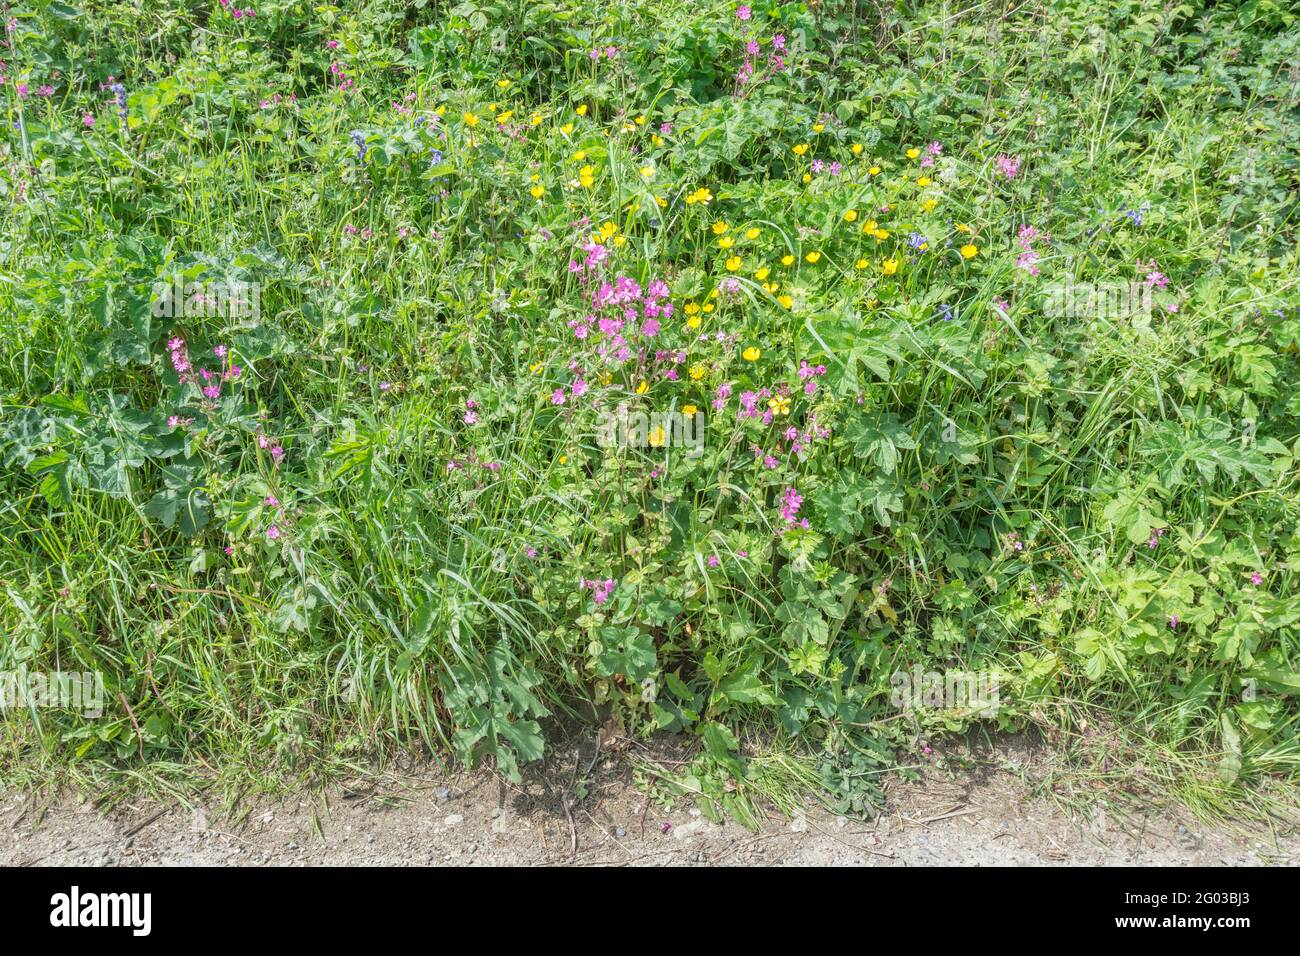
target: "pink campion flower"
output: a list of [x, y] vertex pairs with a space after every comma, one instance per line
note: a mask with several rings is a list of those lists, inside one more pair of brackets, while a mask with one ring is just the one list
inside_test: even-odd
[[748, 21], [751, 19], [752, 13], [751, 7], [747, 5], [739, 5], [736, 10], [736, 15], [739, 20], [744, 21]]
[[477, 412], [471, 409], [464, 411], [463, 420], [466, 425], [473, 425], [477, 423], [478, 419]]
[[339, 45], [340, 45], [338, 40], [331, 39], [326, 42], [326, 48], [330, 50], [338, 49]]
[[710, 568], [717, 568], [720, 564], [720, 559], [716, 554], [712, 554], [707, 558], [707, 563]]
[[275, 540], [281, 537], [281, 532], [278, 526], [273, 524], [266, 530], [266, 536], [268, 539]]
[[178, 426], [180, 422], [180, 418], [176, 415], [172, 415], [167, 419], [167, 423], [168, 427], [174, 428]]
[[778, 33], [773, 36], [772, 43], [775, 50], [779, 52], [784, 52], [786, 48], [786, 39], [784, 34]]
[[52, 86], [42, 84], [38, 89], [37, 94], [38, 96], [46, 98], [52, 97], [54, 90]]
[[999, 154], [994, 160], [1003, 176], [1008, 179], [1015, 179], [1020, 172], [1022, 160], [1018, 157], [1014, 157], [1003, 154]]
[[588, 383], [583, 379], [579, 378], [574, 381], [571, 387], [571, 393], [573, 398], [579, 398], [586, 393], [589, 387]]
[[83, 126], [89, 129], [94, 127], [96, 123], [96, 119], [91, 113], [86, 113], [82, 119]]
[[218, 345], [213, 348], [214, 357], [225, 358], [228, 353], [227, 347], [224, 345]]
[[784, 492], [780, 513], [787, 525], [792, 526], [796, 523], [798, 514], [804, 499], [798, 492], [795, 486], [787, 486]]
[[1179, 614], [1175, 613], [1170, 615], [1169, 627], [1176, 630], [1180, 623], [1180, 619]]
[[761, 49], [759, 41], [756, 39], [751, 39], [746, 45], [746, 50], [749, 55], [756, 56], [760, 53]]
[[270, 449], [270, 454], [274, 461], [278, 463], [283, 460], [285, 453], [284, 449], [281, 446], [277, 445]]
[[16, 88], [20, 98], [25, 98], [28, 94], [28, 84], [19, 82]]
[[551, 403], [556, 406], [560, 406], [565, 404], [566, 400], [565, 394], [563, 388], [556, 388], [553, 392], [550, 399]]
[[257, 443], [259, 448], [264, 449], [269, 448], [271, 443], [269, 438], [262, 434], [257, 435]]
[[205, 397], [209, 399], [214, 400], [220, 397], [221, 389], [220, 384], [211, 384], [203, 387], [202, 392]]
[[1250, 582], [1252, 585], [1257, 587], [1261, 585], [1263, 581], [1262, 575], [1258, 572], [1255, 572], [1250, 575]]

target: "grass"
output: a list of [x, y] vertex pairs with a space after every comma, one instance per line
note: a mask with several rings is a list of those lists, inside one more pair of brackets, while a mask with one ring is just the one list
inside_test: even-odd
[[[412, 753], [495, 766], [510, 778], [544, 754], [558, 727], [612, 720], [628, 735], [682, 734], [692, 760], [659, 784], [741, 817], [810, 789], [843, 811], [867, 812], [886, 768], [922, 764], [945, 733], [1034, 731], [1063, 747], [1082, 780], [1132, 780], [1208, 814], [1271, 806], [1296, 775], [1300, 530], [1295, 460], [1300, 444], [1296, 18], [1281, 4], [894, 3], [734, 4], [434, 3], [410, 12], [371, 2], [320, 9], [274, 0], [237, 19], [222, 5], [153, 0], [130, 10], [95, 3], [14, 15], [4, 59], [0, 251], [0, 627], [0, 671], [102, 673], [103, 716], [35, 706], [4, 709], [0, 775], [18, 785], [55, 774], [91, 789], [222, 787], [228, 794], [353, 773]], [[602, 445], [601, 432], [620, 405], [649, 414], [697, 406], [707, 419], [702, 448]], [[944, 700], [899, 710], [897, 674], [994, 674], [1000, 695], [994, 712]], [[158, 286], [257, 284], [257, 315], [158, 314]], [[592, 294], [621, 276], [634, 281], [635, 322]]]

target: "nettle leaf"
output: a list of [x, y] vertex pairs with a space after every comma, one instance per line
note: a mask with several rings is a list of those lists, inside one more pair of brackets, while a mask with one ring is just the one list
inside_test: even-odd
[[862, 502], [872, 508], [880, 525], [888, 528], [891, 524], [890, 512], [901, 513], [903, 509], [903, 501], [895, 480], [882, 476], [878, 476], [865, 486], [861, 498]]
[[899, 458], [898, 451], [916, 448], [916, 442], [894, 414], [875, 412], [849, 424], [843, 432], [857, 454], [873, 462], [888, 475], [896, 470]]
[[21, 407], [6, 416], [7, 420], [0, 432], [0, 445], [5, 451], [3, 463], [7, 467], [26, 468], [28, 464], [36, 458], [40, 450], [54, 443], [57, 435], [55, 421], [37, 408]]
[[633, 681], [640, 681], [652, 674], [656, 667], [657, 659], [653, 637], [634, 626], [624, 627], [605, 627], [600, 630], [602, 650], [597, 661], [597, 674], [602, 677], [621, 675]]
[[1161, 470], [1161, 482], [1171, 490], [1189, 483], [1211, 482], [1220, 477], [1235, 485], [1245, 473], [1251, 475], [1262, 486], [1272, 481], [1272, 469], [1268, 458], [1259, 448], [1247, 443], [1242, 434], [1227, 424], [1216, 419], [1202, 418], [1185, 427], [1173, 422], [1164, 422], [1154, 427], [1140, 442], [1139, 454], [1154, 461]]

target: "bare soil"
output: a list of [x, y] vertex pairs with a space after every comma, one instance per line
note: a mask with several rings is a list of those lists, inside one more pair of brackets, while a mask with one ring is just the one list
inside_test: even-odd
[[[689, 804], [666, 810], [636, 785], [628, 759], [573, 748], [516, 787], [489, 773], [446, 775], [429, 768], [387, 773], [282, 799], [252, 798], [228, 813], [210, 805], [128, 800], [104, 811], [83, 795], [0, 792], [0, 865], [184, 866], [483, 865], [846, 865], [850, 866], [1191, 865], [1297, 865], [1300, 861], [1300, 835], [1261, 827], [1207, 825], [1171, 808], [1097, 801], [1084, 813], [1032, 792], [1023, 781], [1037, 757], [1015, 743], [997, 747], [954, 771], [940, 761], [913, 783], [890, 779], [884, 808], [870, 821], [835, 816], [812, 804], [788, 817], [773, 810], [757, 833], [732, 822], [716, 825]], [[588, 782], [575, 797], [579, 769]]]

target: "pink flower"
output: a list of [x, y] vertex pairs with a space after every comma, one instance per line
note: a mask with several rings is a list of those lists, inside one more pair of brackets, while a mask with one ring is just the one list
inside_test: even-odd
[[275, 540], [281, 536], [281, 532], [277, 525], [273, 524], [266, 530], [266, 536], [268, 539]]
[[717, 568], [720, 563], [719, 557], [715, 554], [711, 554], [707, 560], [707, 563], [710, 568]]
[[1255, 572], [1250, 575], [1250, 581], [1252, 585], [1257, 587], [1261, 585], [1263, 581], [1262, 575], [1258, 572]]
[[1001, 173], [1008, 179], [1015, 179], [1021, 170], [1021, 159], [1018, 157], [1012, 157], [1004, 154], [1000, 154], [996, 157], [995, 161]]
[[736, 10], [736, 15], [739, 20], [744, 21], [749, 21], [753, 13], [749, 5], [739, 5]]
[[550, 399], [551, 403], [556, 406], [560, 406], [565, 404], [566, 400], [565, 394], [563, 388], [556, 388], [553, 392]]
[[87, 113], [83, 116], [82, 123], [87, 128], [92, 128], [95, 126], [96, 120], [93, 114]]

